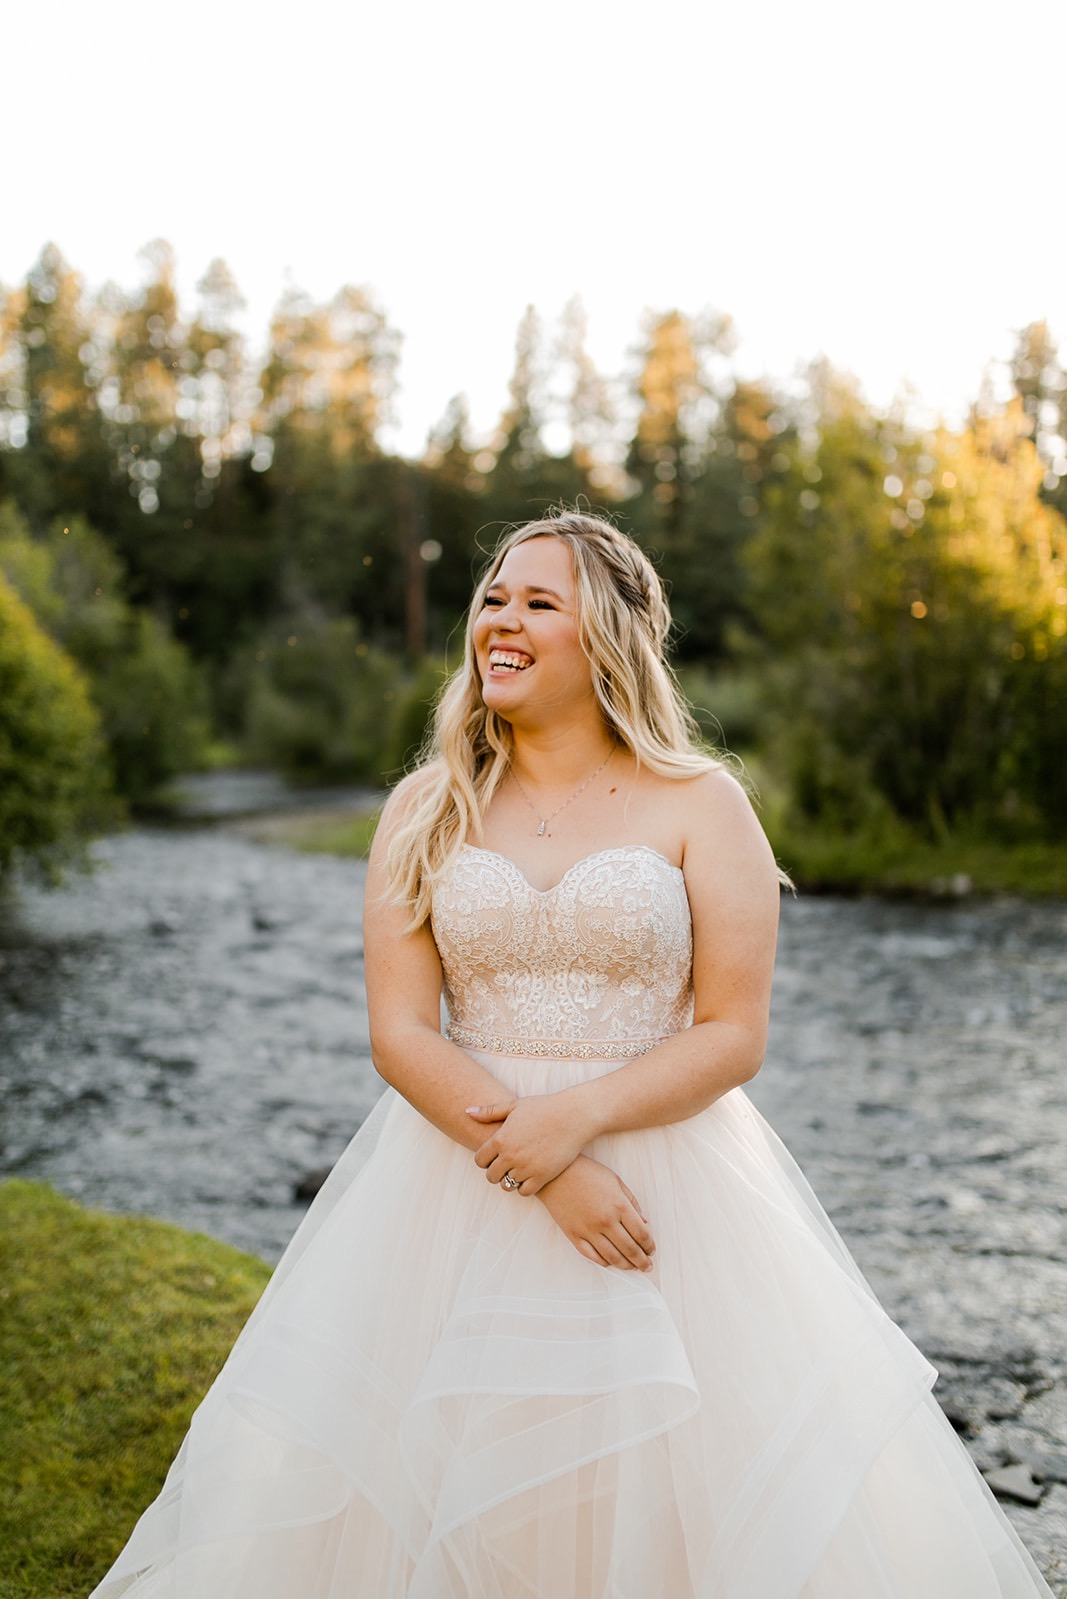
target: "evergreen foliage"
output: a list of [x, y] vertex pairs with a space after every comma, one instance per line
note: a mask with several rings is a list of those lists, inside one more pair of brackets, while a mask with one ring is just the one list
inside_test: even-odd
[[[278, 305], [258, 367], [234, 326], [241, 295], [224, 261], [210, 263], [190, 317], [177, 302], [173, 252], [158, 240], [145, 249], [142, 285], [92, 294], [50, 245], [21, 285], [0, 295], [0, 492], [12, 496], [26, 524], [15, 552], [9, 519], [0, 525], [0, 566], [91, 678], [121, 788], [139, 799], [203, 747], [206, 681], [216, 726], [249, 758], [276, 762], [304, 778], [377, 777], [400, 766], [422, 712], [420, 662], [451, 656], [472, 576], [503, 525], [542, 514], [553, 503], [581, 503], [617, 516], [655, 557], [672, 593], [678, 663], [742, 688], [744, 741], [786, 787], [796, 821], [850, 829], [892, 818], [935, 839], [962, 827], [1009, 837], [1067, 837], [1067, 644], [1067, 378], [1051, 331], [1040, 321], [1021, 331], [1008, 373], [1017, 399], [1007, 408], [983, 394], [967, 427], [921, 432], [896, 414], [876, 415], [851, 383], [820, 363], [786, 391], [732, 372], [730, 320], [716, 312], [650, 311], [626, 382], [601, 375], [587, 352], [584, 308], [573, 300], [553, 330], [530, 307], [520, 321], [507, 403], [494, 438], [473, 440], [464, 399], [456, 396], [416, 462], [384, 447], [396, 386], [399, 338], [371, 293], [351, 284], [321, 304], [295, 288]], [[57, 553], [60, 539], [78, 546], [81, 564]]]

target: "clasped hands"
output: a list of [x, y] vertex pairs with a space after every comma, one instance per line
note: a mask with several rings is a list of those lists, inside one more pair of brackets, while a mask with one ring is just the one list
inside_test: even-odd
[[537, 1195], [576, 1250], [598, 1266], [651, 1272], [656, 1245], [649, 1221], [635, 1195], [616, 1173], [581, 1151], [600, 1130], [587, 1097], [565, 1090], [560, 1093], [504, 1100], [489, 1106], [467, 1107], [467, 1114], [492, 1130], [474, 1154], [477, 1163], [491, 1182], [500, 1183], [510, 1172], [514, 1194]]
[[534, 1196], [572, 1163], [598, 1130], [575, 1096], [564, 1092], [509, 1099], [492, 1105], [467, 1107], [467, 1114], [480, 1123], [493, 1125], [493, 1129], [475, 1153], [475, 1160], [490, 1182], [499, 1183], [510, 1174], [511, 1181], [504, 1185], [523, 1196]]

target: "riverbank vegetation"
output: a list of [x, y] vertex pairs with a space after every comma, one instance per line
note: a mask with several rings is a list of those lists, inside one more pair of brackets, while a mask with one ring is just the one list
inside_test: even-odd
[[[795, 820], [781, 799], [766, 804], [766, 796], [756, 795], [761, 818], [779, 861], [805, 892], [853, 894], [876, 893], [893, 897], [951, 900], [1003, 893], [1034, 897], [1067, 897], [1067, 843], [1043, 841], [1009, 842], [969, 836], [933, 840], [892, 821], [881, 828], [849, 833]], [[380, 809], [343, 810], [326, 808], [319, 812], [290, 813], [252, 819], [238, 824], [244, 833], [262, 842], [307, 852], [363, 859], [369, 852]]]
[[[672, 590], [678, 668], [706, 727], [758, 766], [780, 855], [803, 882], [844, 887], [875, 883], [901, 848], [947, 863], [934, 877], [982, 876], [981, 860], [1054, 863], [1067, 836], [1067, 380], [1054, 339], [1042, 322], [1020, 331], [1011, 364], [993, 374], [963, 427], [920, 427], [903, 411], [870, 408], [855, 381], [820, 362], [788, 384], [742, 380], [732, 368], [730, 319], [718, 313], [648, 312], [630, 373], [615, 379], [596, 371], [578, 303], [551, 329], [530, 310], [520, 324], [508, 403], [492, 439], [471, 438], [462, 395], [452, 401], [419, 460], [400, 459], [386, 448], [400, 340], [373, 295], [350, 285], [322, 304], [292, 289], [276, 309], [264, 353], [254, 359], [234, 326], [240, 293], [221, 261], [208, 268], [191, 315], [177, 303], [173, 254], [159, 242], [145, 250], [142, 285], [91, 293], [52, 245], [0, 306], [0, 572], [83, 679], [100, 737], [99, 784], [128, 805], [150, 804], [179, 771], [223, 758], [275, 766], [298, 782], [391, 782], [418, 745], [441, 673], [458, 658], [457, 626], [474, 572], [502, 527], [560, 502], [590, 504], [615, 517], [652, 552]], [[7, 852], [33, 853], [33, 839], [9, 834]], [[63, 823], [75, 834], [91, 817], [75, 807]], [[12, 770], [31, 806], [36, 778]]]
[[83, 1599], [116, 1557], [138, 1516], [157, 1492], [192, 1415], [269, 1278], [267, 1265], [211, 1239], [156, 1222], [88, 1212], [43, 1186], [10, 1180], [0, 1186], [0, 1419], [7, 1463], [0, 1485], [0, 1546], [4, 1551], [1, 1599]]

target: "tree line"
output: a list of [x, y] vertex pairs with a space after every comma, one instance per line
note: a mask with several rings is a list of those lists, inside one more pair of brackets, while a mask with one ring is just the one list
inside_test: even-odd
[[507, 403], [491, 441], [473, 440], [463, 396], [453, 399], [417, 461], [390, 452], [383, 442], [395, 399], [400, 337], [368, 290], [346, 285], [324, 304], [290, 289], [274, 310], [263, 358], [253, 359], [236, 327], [240, 291], [221, 260], [206, 270], [191, 317], [178, 302], [173, 250], [161, 241], [146, 248], [142, 286], [90, 291], [54, 246], [47, 245], [22, 284], [0, 291], [0, 742], [0, 867], [18, 850], [45, 856], [117, 801], [147, 802], [172, 775], [218, 753], [280, 766], [297, 777], [382, 779], [399, 770], [418, 740], [476, 569], [501, 528], [558, 504], [584, 503], [615, 517], [651, 551], [672, 590], [678, 666], [707, 723], [769, 764], [796, 814], [848, 829], [892, 819], [935, 836], [953, 828], [1014, 837], [1062, 837], [1067, 821], [1067, 378], [1046, 324], [1019, 332], [1007, 397], [979, 394], [964, 428], [918, 430], [902, 412], [871, 409], [852, 380], [821, 362], [789, 386], [740, 380], [733, 369], [730, 319], [720, 314], [647, 313], [628, 379], [611, 381], [591, 361], [578, 301], [550, 328], [530, 309], [519, 326]]

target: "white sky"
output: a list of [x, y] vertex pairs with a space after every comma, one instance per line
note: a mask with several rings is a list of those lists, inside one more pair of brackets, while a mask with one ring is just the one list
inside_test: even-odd
[[0, 216], [0, 283], [15, 284], [50, 238], [90, 283], [140, 281], [137, 250], [156, 235], [176, 245], [187, 310], [195, 282], [213, 255], [226, 258], [249, 302], [245, 325], [255, 345], [287, 279], [326, 299], [345, 281], [370, 286], [404, 337], [397, 447], [416, 454], [453, 393], [467, 392], [477, 430], [488, 434], [504, 405], [517, 323], [528, 302], [553, 319], [576, 292], [586, 302], [592, 354], [609, 374], [622, 370], [646, 307], [725, 310], [738, 325], [740, 370], [784, 379], [819, 351], [855, 374], [878, 405], [909, 383], [925, 407], [959, 417], [988, 363], [1009, 353], [1014, 329], [1042, 316], [1067, 346], [1067, 237], [1064, 152], [1066, 0], [897, 0], [889, 6], [842, 0], [381, 0], [377, 1], [180, 0], [163, 7], [137, 0], [63, 0], [8, 9], [2, 29], [5, 168]]

